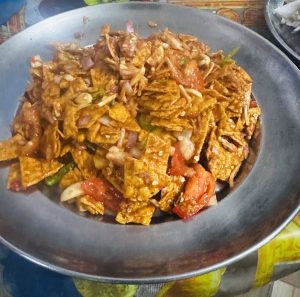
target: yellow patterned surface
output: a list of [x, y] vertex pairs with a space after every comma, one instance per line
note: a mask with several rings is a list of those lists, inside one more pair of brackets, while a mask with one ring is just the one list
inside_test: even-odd
[[283, 262], [300, 261], [300, 214], [298, 214], [294, 221], [289, 224], [283, 231], [272, 240], [261, 248], [259, 249], [258, 254], [258, 260], [256, 273], [256, 277], [254, 285], [256, 287], [262, 286], [271, 280], [271, 279], [275, 265]]
[[207, 10], [212, 10], [212, 12], [230, 19], [249, 27], [256, 27], [265, 26], [264, 15], [264, 5], [265, 5], [263, 0], [211, 0], [213, 1], [205, 0], [169, 0], [168, 2], [170, 3], [189, 6]]
[[210, 297], [215, 295], [218, 291], [222, 276], [226, 269], [220, 269], [210, 273], [192, 278], [184, 280], [177, 281], [172, 283], [165, 284], [157, 295], [156, 297]]

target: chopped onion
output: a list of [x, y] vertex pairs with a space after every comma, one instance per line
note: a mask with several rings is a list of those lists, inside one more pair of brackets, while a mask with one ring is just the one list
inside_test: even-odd
[[140, 159], [142, 155], [142, 153], [137, 147], [133, 147], [129, 150], [129, 154], [133, 157], [137, 159]]
[[129, 81], [125, 81], [123, 85], [124, 91], [125, 89], [125, 94], [128, 96], [132, 95], [134, 91], [133, 90], [131, 85]]
[[30, 60], [31, 66], [33, 68], [38, 68], [42, 66], [42, 60], [40, 56], [38, 55], [34, 55], [36, 56], [32, 56]]
[[11, 181], [10, 181], [8, 185], [9, 190], [17, 192], [24, 190], [25, 190], [25, 189], [22, 184], [22, 181], [18, 179], [16, 179]]
[[113, 95], [108, 95], [103, 97], [101, 103], [100, 101], [97, 105], [101, 107], [104, 106], [114, 100], [117, 96], [117, 94], [111, 94]]
[[84, 195], [84, 192], [81, 187], [82, 182], [78, 182], [78, 183], [73, 184], [66, 188], [62, 193], [60, 199], [60, 201], [64, 202], [70, 200], [79, 196]]
[[123, 166], [125, 161], [125, 152], [121, 150], [116, 146], [112, 146], [109, 150], [107, 154], [106, 153], [106, 158], [114, 164], [118, 166]]
[[125, 136], [125, 132], [126, 132], [124, 128], [122, 128], [121, 131], [120, 137], [117, 143], [117, 147], [120, 148], [122, 147], [124, 140]]
[[213, 153], [217, 155], [218, 155], [218, 148], [214, 146], [213, 145], [211, 150], [212, 152]]
[[191, 159], [194, 154], [195, 150], [195, 146], [193, 142], [189, 139], [185, 137], [183, 137], [183, 139], [179, 141], [179, 144], [180, 150], [185, 160], [187, 160]]
[[89, 56], [82, 56], [81, 60], [81, 64], [84, 70], [88, 70], [94, 66], [94, 63], [91, 57]]
[[75, 78], [70, 74], [65, 74], [64, 77], [65, 80], [70, 82], [74, 80]]
[[135, 132], [130, 131], [128, 135], [128, 139], [126, 144], [126, 148], [129, 149], [135, 146], [137, 142], [138, 138], [138, 134]]
[[176, 38], [170, 35], [168, 39], [168, 43], [170, 44], [172, 48], [179, 50], [183, 50], [182, 43]]
[[109, 126], [111, 121], [110, 117], [106, 115], [105, 115], [103, 116], [99, 119], [99, 121], [100, 123], [106, 126]]
[[77, 125], [79, 128], [87, 125], [89, 122], [91, 118], [89, 115], [86, 115], [78, 119], [77, 124]]
[[74, 100], [76, 104], [78, 104], [80, 107], [81, 108], [85, 107], [90, 104], [93, 100], [93, 98], [91, 94], [87, 93], [80, 93]]
[[128, 20], [126, 23], [126, 31], [129, 33], [134, 33], [134, 28], [133, 21], [132, 20]]
[[184, 137], [190, 139], [192, 135], [192, 131], [191, 129], [187, 129], [181, 132], [174, 132], [173, 135], [179, 140], [180, 140], [179, 138], [183, 139], [181, 138]]

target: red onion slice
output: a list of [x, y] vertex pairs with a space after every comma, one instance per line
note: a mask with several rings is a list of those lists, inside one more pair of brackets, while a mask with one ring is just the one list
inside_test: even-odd
[[82, 127], [86, 126], [89, 122], [91, 117], [88, 115], [86, 115], [78, 119], [77, 124], [77, 125], [79, 128]]
[[126, 144], [126, 148], [129, 149], [135, 146], [137, 142], [138, 138], [138, 134], [135, 132], [129, 132], [128, 136], [128, 140]]
[[133, 21], [132, 20], [128, 20], [126, 23], [126, 31], [129, 33], [134, 33], [134, 28]]
[[94, 63], [91, 57], [89, 56], [82, 56], [81, 60], [81, 64], [84, 70], [88, 70], [94, 66]]

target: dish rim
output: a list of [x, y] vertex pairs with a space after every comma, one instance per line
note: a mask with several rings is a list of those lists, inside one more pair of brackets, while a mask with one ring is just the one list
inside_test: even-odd
[[265, 7], [265, 9], [264, 14], [267, 25], [270, 31], [274, 37], [285, 50], [294, 58], [299, 62], [300, 62], [300, 55], [291, 48], [280, 35], [277, 31], [274, 25], [271, 17], [272, 11], [271, 4], [272, 0], [267, 0]]
[[[297, 208], [272, 232], [270, 234], [260, 241], [234, 256], [230, 257], [223, 261], [216, 264], [195, 270], [191, 272], [187, 272], [170, 276], [159, 277], [135, 278], [105, 277], [71, 270], [55, 265], [37, 258], [21, 250], [10, 243], [0, 236], [0, 242], [1, 242], [12, 250], [29, 260], [35, 263], [51, 270], [57, 272], [74, 277], [78, 277], [93, 280], [101, 280], [102, 282], [134, 284], [149, 283], [158, 283], [188, 278], [213, 271], [233, 263], [243, 258], [256, 250], [273, 238], [287, 225], [300, 210], [300, 203]], [[242, 25], [220, 16], [217, 16], [238, 27], [251, 33], [264, 42], [266, 42], [278, 53], [285, 58], [286, 62], [292, 67], [299, 71], [297, 67], [292, 63], [288, 57], [273, 44], [269, 41], [254, 31]], [[185, 10], [194, 10], [194, 8], [165, 3], [155, 3], [135, 2], [133, 3], [112, 3], [98, 4], [101, 5], [114, 6], [139, 5], [168, 6], [172, 5]], [[23, 31], [29, 30], [33, 30], [42, 23], [51, 22], [53, 18], [63, 17], [65, 14], [69, 14], [72, 12], [90, 8], [91, 7], [83, 7], [53, 16], [42, 21]], [[23, 32], [21, 32], [4, 43], [13, 42], [14, 39], [19, 37], [17, 36]], [[203, 11], [201, 12], [209, 15], [209, 12]]]

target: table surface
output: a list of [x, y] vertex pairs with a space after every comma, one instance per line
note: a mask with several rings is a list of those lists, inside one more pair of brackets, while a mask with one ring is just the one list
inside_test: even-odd
[[[0, 245], [0, 296], [11, 297], [52, 297], [65, 296], [104, 297], [108, 296], [119, 297], [182, 297], [231, 296], [245, 292], [254, 287], [262, 286], [272, 280], [280, 278], [292, 272], [300, 269], [300, 214], [296, 219], [291, 223], [275, 238], [256, 252], [229, 267], [215, 271], [205, 275], [186, 280], [166, 284], [152, 285], [114, 285], [104, 284], [71, 278], [48, 270], [30, 262]], [[231, 19], [252, 29], [271, 41], [280, 48], [280, 46], [269, 32], [264, 17], [264, 1], [258, 0], [167, 0], [159, 2], [165, 2], [182, 5], [186, 5], [206, 10]], [[28, 0], [26, 7], [0, 27], [0, 43], [16, 33], [45, 18], [61, 12], [91, 4], [115, 1], [79, 0], [68, 1], [64, 0]]]

